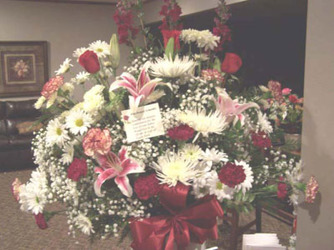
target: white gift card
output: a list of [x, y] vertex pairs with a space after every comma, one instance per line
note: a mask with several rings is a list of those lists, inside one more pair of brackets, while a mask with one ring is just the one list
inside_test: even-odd
[[122, 116], [124, 124], [124, 128], [127, 136], [127, 140], [129, 143], [152, 137], [163, 135], [165, 134], [160, 111], [158, 103], [154, 103], [146, 106], [136, 108], [135, 110], [130, 110], [132, 109], [122, 111]]

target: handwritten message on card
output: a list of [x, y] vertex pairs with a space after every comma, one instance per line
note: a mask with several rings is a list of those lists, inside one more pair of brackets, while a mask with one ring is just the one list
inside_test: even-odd
[[165, 134], [164, 127], [163, 127], [161, 115], [158, 103], [152, 104], [137, 108], [135, 111], [130, 110], [126, 110], [122, 111], [122, 115], [124, 123], [124, 128], [127, 136], [127, 140], [130, 144], [132, 142]]

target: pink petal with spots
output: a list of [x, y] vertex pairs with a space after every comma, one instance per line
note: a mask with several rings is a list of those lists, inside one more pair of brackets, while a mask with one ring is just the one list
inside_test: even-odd
[[133, 190], [129, 182], [129, 180], [126, 176], [120, 177], [119, 176], [115, 178], [115, 182], [120, 190], [125, 196], [130, 197], [132, 196], [133, 192]]
[[96, 195], [100, 197], [102, 196], [101, 191], [101, 187], [102, 185], [105, 181], [110, 179], [116, 176], [117, 174], [115, 169], [111, 168], [110, 168], [101, 173], [98, 177], [94, 184], [94, 190]]

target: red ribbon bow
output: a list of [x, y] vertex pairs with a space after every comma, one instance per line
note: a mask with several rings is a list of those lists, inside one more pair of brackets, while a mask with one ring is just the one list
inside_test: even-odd
[[194, 241], [202, 244], [207, 238], [218, 239], [217, 221], [216, 216], [223, 217], [223, 210], [215, 197], [211, 196], [204, 197], [188, 208], [186, 206], [186, 197], [189, 190], [189, 187], [179, 183], [179, 184], [172, 188], [168, 187], [167, 185], [163, 186], [160, 196], [160, 203], [172, 214], [168, 215], [156, 216], [150, 218], [138, 219], [133, 219], [130, 224], [133, 238], [132, 248], [136, 250], [174, 250], [174, 240], [179, 249], [184, 249], [190, 242], [190, 238]]

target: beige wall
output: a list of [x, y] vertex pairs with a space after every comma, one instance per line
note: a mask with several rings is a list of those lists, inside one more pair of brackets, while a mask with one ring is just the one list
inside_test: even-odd
[[313, 173], [319, 181], [321, 194], [316, 201], [315, 205], [302, 206], [298, 211], [297, 242], [297, 250], [311, 250], [315, 249], [324, 250], [330, 250], [334, 249], [334, 185], [334, 87], [334, 36], [333, 29], [334, 17], [333, 13], [334, 7], [334, 0], [324, 0], [318, 1], [308, 0], [308, 6], [307, 32], [306, 53], [305, 82], [305, 88], [304, 92], [305, 100], [305, 107], [303, 135], [302, 156], [305, 166], [305, 173], [308, 178]]
[[[96, 40], [104, 40], [108, 42], [112, 33], [117, 31], [112, 16], [115, 7], [111, 5], [76, 4], [58, 3], [44, 3], [0, 0], [0, 41], [6, 41], [43, 40], [48, 41], [49, 51], [49, 71], [51, 77], [66, 57], [71, 57], [74, 49], [82, 46], [86, 46], [90, 43]], [[80, 91], [75, 96], [81, 96]], [[122, 55], [127, 54], [124, 50]], [[82, 69], [78, 66], [78, 70]]]

